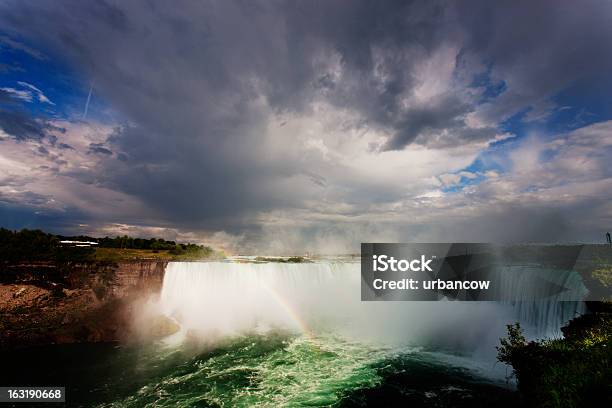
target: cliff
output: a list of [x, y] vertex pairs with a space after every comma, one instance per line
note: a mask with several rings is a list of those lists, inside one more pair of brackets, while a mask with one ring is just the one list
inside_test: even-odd
[[[55, 343], [118, 341], [129, 337], [134, 318], [134, 308], [146, 300], [159, 295], [167, 261], [133, 261], [129, 262], [41, 263], [17, 264], [1, 264], [0, 301], [0, 349], [12, 348]], [[161, 332], [174, 329], [166, 327]], [[162, 325], [168, 326], [167, 322], [161, 322]]]

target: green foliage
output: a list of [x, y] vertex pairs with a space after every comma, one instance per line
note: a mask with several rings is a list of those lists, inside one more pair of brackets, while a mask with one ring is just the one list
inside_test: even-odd
[[199, 259], [206, 258], [213, 254], [213, 249], [209, 247], [194, 244], [188, 243], [190, 244], [176, 244], [175, 247], [170, 250], [169, 253], [180, 258], [187, 259]]
[[612, 288], [612, 266], [607, 266], [598, 268], [593, 271], [592, 276], [600, 282], [604, 287], [608, 288]]
[[517, 321], [514, 325], [507, 325], [508, 337], [500, 339], [501, 346], [497, 346], [496, 348], [498, 352], [498, 360], [507, 364], [511, 364], [512, 363], [515, 352], [524, 350], [527, 345], [527, 342], [521, 331], [520, 325]]
[[500, 340], [501, 346], [497, 347], [499, 361], [512, 365], [519, 387], [528, 405], [540, 407], [572, 407], [593, 406], [597, 402], [610, 401], [612, 394], [612, 371], [610, 365], [612, 354], [612, 315], [606, 312], [580, 316], [563, 329], [564, 338], [551, 340], [527, 341], [523, 335], [519, 323], [508, 326], [508, 337]]
[[[98, 247], [103, 248], [135, 249], [158, 250], [171, 250], [175, 248], [177, 244], [175, 241], [169, 241], [159, 238], [152, 238], [148, 239], [142, 238], [133, 238], [125, 235], [123, 236], [118, 236], [114, 238], [106, 237], [99, 239], [95, 239], [98, 243]], [[94, 238], [86, 237], [88, 239], [92, 239]]]
[[[96, 254], [96, 248], [102, 248], [109, 251], [133, 250], [137, 256], [144, 255], [139, 251], [167, 251], [176, 258], [185, 259], [199, 259], [211, 256], [214, 252], [212, 248], [206, 246], [189, 243], [184, 244], [157, 238], [146, 239], [142, 238], [134, 238], [126, 236], [118, 236], [114, 238], [105, 237], [99, 239], [87, 236], [57, 236], [38, 230], [32, 230], [24, 229], [20, 231], [12, 231], [0, 227], [0, 262], [10, 263], [27, 262], [54, 262], [67, 265], [76, 262], [113, 261], [112, 254], [106, 253], [104, 259], [100, 259]], [[60, 244], [62, 240], [99, 242], [96, 247], [81, 247], [67, 246]], [[116, 255], [117, 261], [122, 259], [122, 253]]]
[[24, 229], [20, 231], [11, 231], [0, 227], [0, 261], [9, 262], [57, 261], [57, 262], [80, 261], [89, 260], [95, 249], [88, 247], [65, 247], [60, 244], [60, 238], [54, 235], [45, 233], [39, 230], [32, 230]]

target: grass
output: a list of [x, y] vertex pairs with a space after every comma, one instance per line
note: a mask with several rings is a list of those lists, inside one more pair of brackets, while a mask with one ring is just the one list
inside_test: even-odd
[[102, 248], [96, 248], [92, 259], [96, 261], [107, 262], [145, 261], [175, 261], [198, 260], [223, 257], [217, 252], [212, 253], [206, 252], [189, 252], [178, 254], [172, 253], [172, 250], [156, 250], [134, 249]]
[[173, 259], [173, 255], [169, 253], [169, 250], [153, 250], [131, 249], [103, 248], [96, 248], [93, 256], [95, 261], [104, 261], [117, 262], [124, 261], [147, 260], [169, 261]]

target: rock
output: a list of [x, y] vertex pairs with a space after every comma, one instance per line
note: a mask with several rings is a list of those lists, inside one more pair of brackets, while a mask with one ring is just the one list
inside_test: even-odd
[[[130, 311], [135, 302], [158, 294], [162, 285], [166, 262], [158, 261], [146, 262], [124, 262], [112, 265], [102, 265], [94, 263], [73, 264], [56, 271], [55, 278], [40, 282], [22, 283], [18, 285], [11, 283], [0, 284], [0, 349], [20, 348], [45, 344], [83, 342], [99, 342], [130, 341], [134, 329]], [[163, 315], [149, 320], [146, 325], [152, 339], [176, 333], [179, 329], [177, 324]], [[32, 274], [29, 268], [25, 268], [21, 275], [22, 281], [30, 278]], [[93, 290], [94, 286], [105, 291], [98, 290], [98, 297]]]
[[151, 319], [148, 325], [147, 335], [151, 338], [160, 338], [168, 336], [176, 333], [180, 330], [180, 326], [176, 322], [171, 319], [167, 317], [162, 315], [158, 315]]
[[22, 287], [16, 291], [13, 295], [14, 298], [16, 298], [20, 296], [26, 291], [26, 287]]

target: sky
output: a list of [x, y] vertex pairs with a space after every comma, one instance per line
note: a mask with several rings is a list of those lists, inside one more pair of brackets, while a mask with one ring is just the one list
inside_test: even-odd
[[358, 253], [360, 242], [602, 242], [612, 223], [612, 2], [606, 1], [302, 1], [58, 1], [1, 0], [0, 5], [0, 225], [11, 229], [34, 228], [65, 234], [153, 236], [206, 243], [233, 253]]

